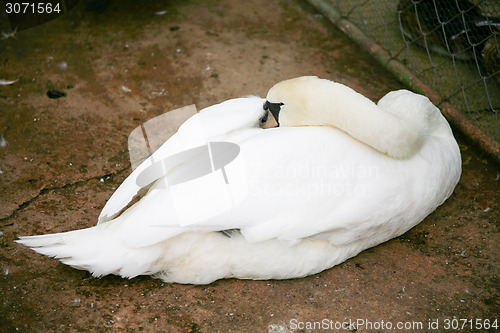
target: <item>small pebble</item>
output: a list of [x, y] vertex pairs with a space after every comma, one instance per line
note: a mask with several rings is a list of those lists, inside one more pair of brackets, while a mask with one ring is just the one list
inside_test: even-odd
[[52, 99], [56, 99], [58, 98], [65, 97], [66, 95], [66, 93], [51, 89], [47, 91], [47, 96]]
[[58, 69], [63, 70], [67, 69], [68, 65], [65, 61], [63, 61], [59, 63], [56, 66]]

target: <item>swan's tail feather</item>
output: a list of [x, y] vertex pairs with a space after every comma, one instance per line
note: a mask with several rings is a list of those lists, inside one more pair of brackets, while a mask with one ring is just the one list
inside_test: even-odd
[[159, 254], [157, 249], [153, 247], [137, 248], [128, 247], [122, 242], [113, 236], [113, 230], [109, 230], [107, 223], [90, 228], [63, 233], [33, 236], [24, 236], [19, 238], [16, 242], [26, 245], [41, 254], [58, 259], [63, 263], [75, 268], [89, 271], [93, 276], [98, 277], [110, 274], [119, 275], [125, 278], [131, 278], [141, 275], [148, 275], [156, 272], [153, 267], [159, 258]]
[[95, 231], [95, 227], [90, 228], [66, 232], [52, 234], [29, 236], [20, 236], [16, 242], [23, 244], [31, 248], [40, 248], [54, 246], [63, 245], [69, 242], [74, 241], [79, 238], [82, 239], [83, 235], [87, 236], [92, 235]]

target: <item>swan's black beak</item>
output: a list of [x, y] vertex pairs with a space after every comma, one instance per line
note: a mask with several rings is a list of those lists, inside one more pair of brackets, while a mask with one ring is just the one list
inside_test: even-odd
[[[263, 109], [267, 112], [265, 116], [261, 119], [261, 128], [279, 127], [279, 113], [281, 110], [281, 106], [285, 104], [281, 103], [272, 103], [268, 101], [266, 101], [263, 106]], [[272, 115], [272, 117], [269, 116]]]

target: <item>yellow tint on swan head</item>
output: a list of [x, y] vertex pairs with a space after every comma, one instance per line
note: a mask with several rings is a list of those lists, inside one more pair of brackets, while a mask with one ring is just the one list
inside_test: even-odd
[[264, 106], [266, 110], [266, 103], [269, 108], [279, 106], [279, 112], [271, 112], [274, 117], [280, 126], [296, 126], [319, 125], [317, 116], [315, 110], [308, 107], [310, 103], [309, 99], [314, 96], [315, 86], [318, 82], [322, 80], [315, 76], [304, 76], [283, 81], [276, 84], [268, 92]]

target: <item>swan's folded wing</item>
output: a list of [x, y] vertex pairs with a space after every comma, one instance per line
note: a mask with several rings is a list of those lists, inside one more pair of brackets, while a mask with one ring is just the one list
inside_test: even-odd
[[[245, 181], [235, 185], [246, 188], [245, 197], [233, 206], [190, 223], [183, 223], [180, 211], [203, 211], [203, 197], [213, 201], [224, 196], [223, 190], [201, 183], [181, 201], [176, 201], [171, 192], [157, 182], [145, 197], [121, 216], [120, 238], [131, 246], [145, 246], [154, 244], [184, 232], [194, 230], [221, 231], [231, 229], [239, 229], [244, 237], [252, 243], [275, 238], [291, 241], [296, 241], [306, 237], [325, 237], [336, 240], [338, 244], [347, 244], [376, 224], [372, 222], [373, 212], [383, 212], [391, 207], [383, 207], [388, 198], [380, 196], [380, 192], [390, 194], [405, 182], [399, 177], [384, 177], [374, 165], [384, 159], [383, 155], [351, 138], [342, 132], [326, 128], [285, 128], [261, 131], [238, 142], [241, 148], [240, 158], [245, 170]], [[321, 142], [336, 142], [327, 151]], [[380, 191], [380, 186], [385, 186], [388, 191]], [[229, 174], [229, 183], [234, 179]]]
[[[264, 139], [261, 144], [254, 142], [252, 149], [261, 149], [247, 155], [256, 162], [251, 168], [260, 171], [251, 175], [249, 181], [254, 186], [248, 189], [253, 197], [253, 208], [258, 210], [261, 220], [242, 226], [241, 231], [247, 240], [255, 242], [276, 238], [290, 241], [294, 241], [309, 237], [329, 238], [339, 245], [352, 242], [372, 226], [376, 227], [377, 221], [383, 222], [384, 214], [391, 209], [391, 205], [400, 205], [406, 192], [400, 189], [405, 186], [405, 180], [397, 169], [385, 168], [387, 157], [338, 130], [326, 128], [296, 128], [276, 140], [287, 142], [273, 145], [271, 140]], [[394, 193], [401, 193], [399, 198], [392, 198]], [[265, 156], [258, 160], [257, 155]], [[263, 199], [258, 204], [258, 198]]]
[[[246, 207], [246, 213], [261, 218], [240, 227], [241, 232], [248, 241], [257, 242], [275, 238], [290, 241], [295, 241], [308, 237], [316, 239], [327, 239], [334, 244], [340, 246], [363, 240], [367, 244], [378, 244], [405, 232], [428, 215], [450, 195], [459, 178], [451, 176], [450, 185], [441, 181], [448, 178], [446, 165], [441, 166], [439, 158], [453, 153], [447, 152], [447, 145], [439, 146], [441, 138], [430, 138], [424, 145], [421, 151], [410, 160], [395, 160], [363, 144], [339, 130], [315, 127], [288, 129], [295, 132], [288, 135], [281, 128], [282, 138], [277, 136], [272, 140], [261, 136], [262, 142], [253, 141], [251, 149], [261, 149], [247, 155], [256, 162], [250, 166], [252, 170], [260, 170], [260, 174], [252, 174], [248, 180], [255, 188], [249, 187], [249, 193], [253, 194], [254, 201]], [[242, 144], [242, 152], [246, 147]]]

